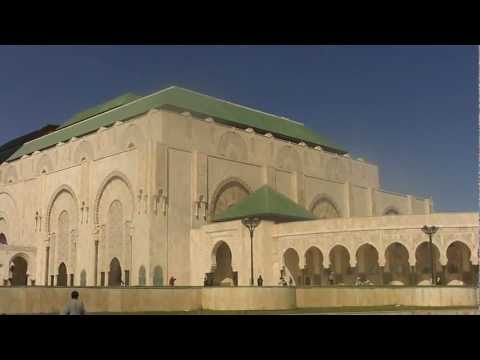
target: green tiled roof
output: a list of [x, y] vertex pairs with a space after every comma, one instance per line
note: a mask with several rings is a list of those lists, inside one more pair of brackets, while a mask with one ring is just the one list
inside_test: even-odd
[[134, 94], [127, 94], [112, 100], [106, 103], [87, 110], [76, 115], [55, 132], [26, 143], [8, 159], [10, 161], [39, 150], [45, 149], [53, 146], [60, 142], [65, 142], [74, 137], [79, 137], [93, 132], [102, 127], [106, 127], [118, 121], [124, 121], [147, 112], [155, 108], [163, 108], [190, 112], [195, 115], [205, 117], [211, 117], [220, 123], [243, 128], [251, 127], [262, 133], [269, 132], [278, 137], [286, 140], [301, 141], [313, 146], [320, 145], [328, 150], [342, 154], [347, 152], [299, 123], [283, 118], [205, 95], [189, 90], [173, 86], [147, 96], [139, 97]]
[[86, 119], [113, 109], [120, 106], [124, 105], [135, 100], [139, 99], [141, 96], [131, 93], [127, 93], [94, 107], [88, 109], [83, 111], [76, 114], [69, 120], [60, 127], [62, 128], [68, 126]]
[[258, 217], [265, 220], [270, 220], [278, 222], [289, 221], [299, 221], [316, 219], [316, 217], [305, 209], [284, 195], [273, 190], [269, 186], [265, 185], [260, 188], [239, 202], [215, 217], [213, 221], [225, 221], [236, 220], [248, 217]]

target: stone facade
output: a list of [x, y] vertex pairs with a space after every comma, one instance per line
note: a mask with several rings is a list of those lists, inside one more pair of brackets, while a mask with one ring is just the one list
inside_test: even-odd
[[[220, 124], [209, 118], [200, 118], [187, 113], [156, 109], [144, 114], [89, 134], [0, 165], [0, 279], [8, 280], [11, 263], [21, 257], [27, 264], [28, 284], [81, 286], [136, 285], [165, 286], [172, 275], [177, 279], [175, 285], [203, 285], [204, 274], [215, 272], [218, 248], [230, 259], [235, 284], [248, 285], [250, 256], [248, 235], [239, 222], [211, 223], [212, 216], [239, 201], [261, 186], [266, 184], [313, 212], [322, 220], [287, 224], [263, 223], [255, 234], [255, 273], [264, 276], [264, 285], [277, 285], [280, 272], [285, 265], [284, 252], [292, 247], [299, 257], [298, 268], [290, 273], [296, 283], [305, 281], [305, 251], [311, 246], [317, 246], [323, 257], [323, 266], [328, 267], [330, 249], [336, 244], [346, 247], [350, 255], [350, 267], [356, 267], [355, 256], [358, 247], [366, 242], [372, 243], [379, 253], [379, 267], [386, 266], [384, 252], [389, 243], [398, 242], [408, 250], [408, 266], [414, 266], [415, 247], [426, 238], [417, 230], [427, 222], [440, 226], [443, 221], [451, 221], [452, 230], [442, 229], [438, 236], [441, 267], [446, 264], [446, 247], [454, 238], [463, 242], [470, 251], [472, 264], [477, 265], [477, 214], [426, 216], [432, 212], [432, 200], [381, 191], [377, 166], [299, 143], [288, 142], [270, 135]], [[363, 227], [353, 232], [348, 225]], [[228, 244], [228, 248], [218, 246], [220, 241]], [[320, 282], [325, 283], [315, 264]]]

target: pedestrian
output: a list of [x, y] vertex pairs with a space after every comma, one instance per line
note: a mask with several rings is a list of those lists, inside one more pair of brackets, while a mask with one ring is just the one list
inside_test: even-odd
[[172, 276], [169, 281], [169, 285], [173, 287], [176, 280], [177, 279]]
[[359, 286], [363, 285], [360, 277], [358, 275], [357, 277], [354, 284], [355, 286]]
[[436, 278], [436, 284], [439, 285], [441, 284], [441, 279], [439, 275], [437, 275]]
[[263, 279], [261, 275], [260, 274], [257, 280], [257, 283], [259, 287], [262, 287], [263, 285]]
[[10, 266], [9, 273], [9, 280], [8, 278], [10, 286], [14, 285], [13, 284], [13, 278], [14, 268], [15, 268], [13, 264]]
[[290, 276], [289, 281], [289, 286], [293, 286], [293, 280]]
[[62, 314], [65, 315], [85, 315], [86, 313], [85, 307], [83, 301], [79, 300], [79, 294], [76, 290], [71, 293], [71, 300], [66, 304]]
[[204, 287], [208, 286], [208, 277], [209, 276], [205, 275], [204, 280]]

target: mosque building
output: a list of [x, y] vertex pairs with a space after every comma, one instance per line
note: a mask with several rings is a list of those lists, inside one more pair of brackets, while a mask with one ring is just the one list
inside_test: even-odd
[[[378, 167], [364, 160], [352, 158], [347, 150], [296, 121], [174, 86], [145, 96], [129, 93], [77, 114], [61, 125], [49, 125], [0, 146], [0, 280], [5, 286], [167, 286], [173, 276], [176, 286], [247, 286], [261, 275], [264, 286], [276, 286], [285, 281], [297, 286], [329, 286], [352, 285], [358, 280], [376, 285], [414, 286], [431, 284], [432, 267], [441, 285], [474, 285], [478, 279], [478, 213], [434, 213], [431, 199], [381, 190]], [[424, 225], [436, 225], [439, 229], [433, 237], [432, 262], [428, 236], [421, 230]], [[241, 220], [246, 218], [257, 218], [259, 222], [251, 239], [250, 232]]]

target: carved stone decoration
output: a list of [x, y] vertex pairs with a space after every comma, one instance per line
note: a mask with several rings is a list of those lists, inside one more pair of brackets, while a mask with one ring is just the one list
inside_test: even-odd
[[233, 160], [248, 160], [248, 151], [247, 146], [245, 142], [240, 135], [232, 131], [229, 131], [222, 136], [219, 142], [217, 150], [219, 155], [229, 158]]
[[315, 215], [320, 219], [325, 219], [336, 218], [340, 217], [340, 213], [336, 206], [335, 206], [333, 202], [326, 198], [322, 197], [317, 200], [316, 200], [311, 208], [311, 212]]
[[302, 162], [299, 154], [291, 145], [287, 145], [282, 147], [278, 153], [276, 161], [279, 168], [291, 171], [301, 172], [303, 167], [302, 166]]
[[347, 179], [347, 171], [344, 165], [341, 160], [337, 158], [333, 158], [328, 161], [326, 169], [327, 173], [327, 178], [334, 181], [341, 182], [345, 182]]
[[214, 206], [212, 210], [212, 215], [214, 216], [219, 214], [249, 195], [249, 191], [241, 183], [234, 181], [225, 185], [218, 191], [216, 196], [214, 199]]

